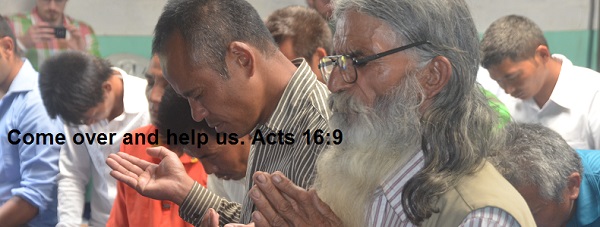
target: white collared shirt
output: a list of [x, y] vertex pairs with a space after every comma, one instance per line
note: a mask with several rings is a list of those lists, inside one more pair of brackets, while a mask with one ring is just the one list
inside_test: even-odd
[[543, 125], [556, 131], [565, 139], [570, 146], [576, 149], [591, 149], [595, 150], [600, 149], [600, 73], [587, 68], [575, 66], [563, 55], [555, 54], [551, 56], [562, 61], [562, 67], [556, 84], [548, 101], [540, 109], [533, 98], [525, 100], [518, 99], [506, 94], [499, 95], [498, 99], [504, 103], [515, 121], [522, 123], [535, 123]]
[[[92, 185], [90, 193], [91, 217], [89, 222], [90, 226], [105, 226], [116, 195], [116, 180], [109, 175], [111, 169], [104, 163], [109, 154], [118, 152], [123, 135], [135, 129], [150, 123], [147, 100], [145, 96], [146, 80], [129, 75], [120, 69], [114, 68], [112, 69], [120, 72], [123, 78], [123, 85], [124, 93], [123, 97], [124, 111], [121, 115], [109, 122], [105, 120], [89, 126], [85, 125], [80, 125], [76, 127], [65, 127], [65, 133], [68, 143], [62, 146], [59, 165], [60, 169], [58, 181], [58, 206], [59, 222], [57, 226], [80, 226], [82, 222], [83, 206], [85, 201], [86, 185], [91, 181]], [[97, 143], [89, 144], [86, 137], [86, 142], [80, 145], [74, 144], [72, 138], [75, 133], [91, 134], [105, 133], [108, 137], [109, 133], [116, 133], [112, 144], [101, 145]]]

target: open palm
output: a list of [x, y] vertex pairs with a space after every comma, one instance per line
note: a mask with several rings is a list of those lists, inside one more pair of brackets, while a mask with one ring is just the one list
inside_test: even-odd
[[193, 179], [187, 175], [184, 167], [178, 157], [175, 153], [163, 147], [147, 148], [147, 152], [150, 156], [162, 159], [158, 165], [121, 152], [109, 155], [106, 162], [112, 170], [110, 174], [111, 176], [133, 188], [142, 195], [151, 198], [159, 200], [170, 200], [177, 204], [181, 204], [192, 187], [194, 183]]

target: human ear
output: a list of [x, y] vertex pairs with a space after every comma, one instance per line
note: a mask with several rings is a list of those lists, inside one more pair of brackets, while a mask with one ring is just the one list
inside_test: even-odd
[[320, 47], [318, 47], [313, 54], [310, 60], [308, 58], [307, 60], [313, 72], [317, 75], [317, 79], [322, 82], [325, 83], [323, 79], [320, 71], [318, 67], [320, 61], [323, 57], [327, 56], [327, 54], [324, 48]]
[[230, 68], [236, 66], [236, 68], [239, 68], [246, 72], [247, 75], [253, 75], [254, 71], [255, 52], [253, 51], [255, 50], [245, 43], [236, 41], [233, 41], [229, 46], [228, 52], [226, 58], [227, 63]]
[[539, 59], [544, 63], [548, 61], [551, 57], [551, 54], [547, 46], [543, 45], [540, 45], [536, 48], [535, 53], [535, 57], [541, 58]]
[[568, 198], [572, 200], [576, 200], [578, 197], [580, 189], [580, 185], [582, 180], [580, 173], [576, 172], [574, 172], [567, 178], [568, 182], [567, 185], [568, 194], [569, 192]]
[[0, 55], [6, 58], [11, 58], [13, 54], [14, 56], [15, 50], [15, 45], [14, 40], [7, 36], [0, 38]]
[[442, 56], [436, 56], [427, 64], [426, 68], [426, 72], [420, 80], [421, 84], [424, 89], [427, 99], [431, 98], [438, 94], [446, 85], [450, 79], [452, 75], [452, 66], [450, 62], [446, 57]]

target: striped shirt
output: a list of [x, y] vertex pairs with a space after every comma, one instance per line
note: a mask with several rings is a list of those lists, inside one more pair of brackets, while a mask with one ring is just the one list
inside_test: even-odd
[[[289, 133], [293, 135], [294, 141], [289, 144], [264, 144], [258, 141], [252, 144], [249, 156], [248, 167], [246, 175], [246, 191], [254, 185], [252, 174], [257, 171], [271, 172], [280, 171], [299, 187], [308, 188], [312, 184], [316, 158], [326, 146], [312, 142], [308, 144], [304, 134], [309, 129], [311, 134], [318, 130], [329, 131], [328, 122], [330, 114], [327, 104], [327, 99], [329, 92], [324, 84], [318, 82], [309, 65], [303, 59], [296, 59], [292, 62], [299, 67], [288, 84], [275, 110], [267, 122], [256, 126], [252, 134], [255, 139], [260, 132], [266, 139], [267, 134]], [[255, 209], [253, 202], [247, 194], [244, 199], [243, 205], [230, 202], [195, 184], [180, 207], [180, 216], [185, 220], [197, 226], [199, 225], [205, 212], [209, 208], [215, 209], [220, 216], [220, 225], [235, 222], [248, 223], [251, 219], [251, 214]]]
[[[375, 199], [367, 213], [368, 226], [415, 226], [407, 217], [403, 210], [401, 202], [402, 194], [402, 190], [407, 181], [413, 177], [417, 172], [423, 168], [424, 161], [422, 152], [418, 152], [415, 156], [410, 159], [395, 175], [389, 177], [375, 192]], [[496, 207], [484, 207], [475, 210], [468, 214], [460, 225], [462, 227], [495, 226], [503, 226], [520, 227], [519, 223], [509, 214], [505, 211]]]
[[[42, 63], [43, 63], [45, 59], [53, 55], [62, 51], [68, 50], [67, 40], [71, 37], [68, 29], [65, 39], [52, 39], [45, 41], [35, 43], [35, 47], [27, 50], [23, 50], [26, 57], [37, 70]], [[95, 56], [100, 56], [97, 39], [91, 27], [85, 23], [74, 19], [63, 14], [63, 25], [73, 25], [78, 28], [81, 35], [84, 39], [86, 43], [86, 51]], [[27, 33], [28, 29], [38, 21], [42, 21], [37, 12], [37, 8], [34, 8], [30, 14], [20, 14], [9, 17], [9, 23], [14, 32], [17, 39]], [[22, 49], [25, 48], [22, 44], [18, 44]]]

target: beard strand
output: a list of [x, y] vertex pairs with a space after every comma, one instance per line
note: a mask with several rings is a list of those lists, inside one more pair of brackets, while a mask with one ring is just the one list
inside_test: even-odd
[[366, 226], [367, 209], [372, 203], [374, 192], [390, 174], [394, 170], [403, 165], [418, 151], [421, 140], [419, 107], [422, 103], [423, 91], [417, 79], [416, 73], [407, 74], [403, 82], [389, 93], [376, 100], [373, 108], [364, 105], [350, 94], [343, 92], [331, 94], [329, 100], [329, 104], [333, 112], [330, 122], [331, 129], [340, 129], [343, 133], [343, 142], [339, 145], [334, 145], [330, 147], [320, 155], [317, 161], [317, 174], [315, 180], [315, 187], [321, 199], [326, 202], [344, 223], [344, 226]]

